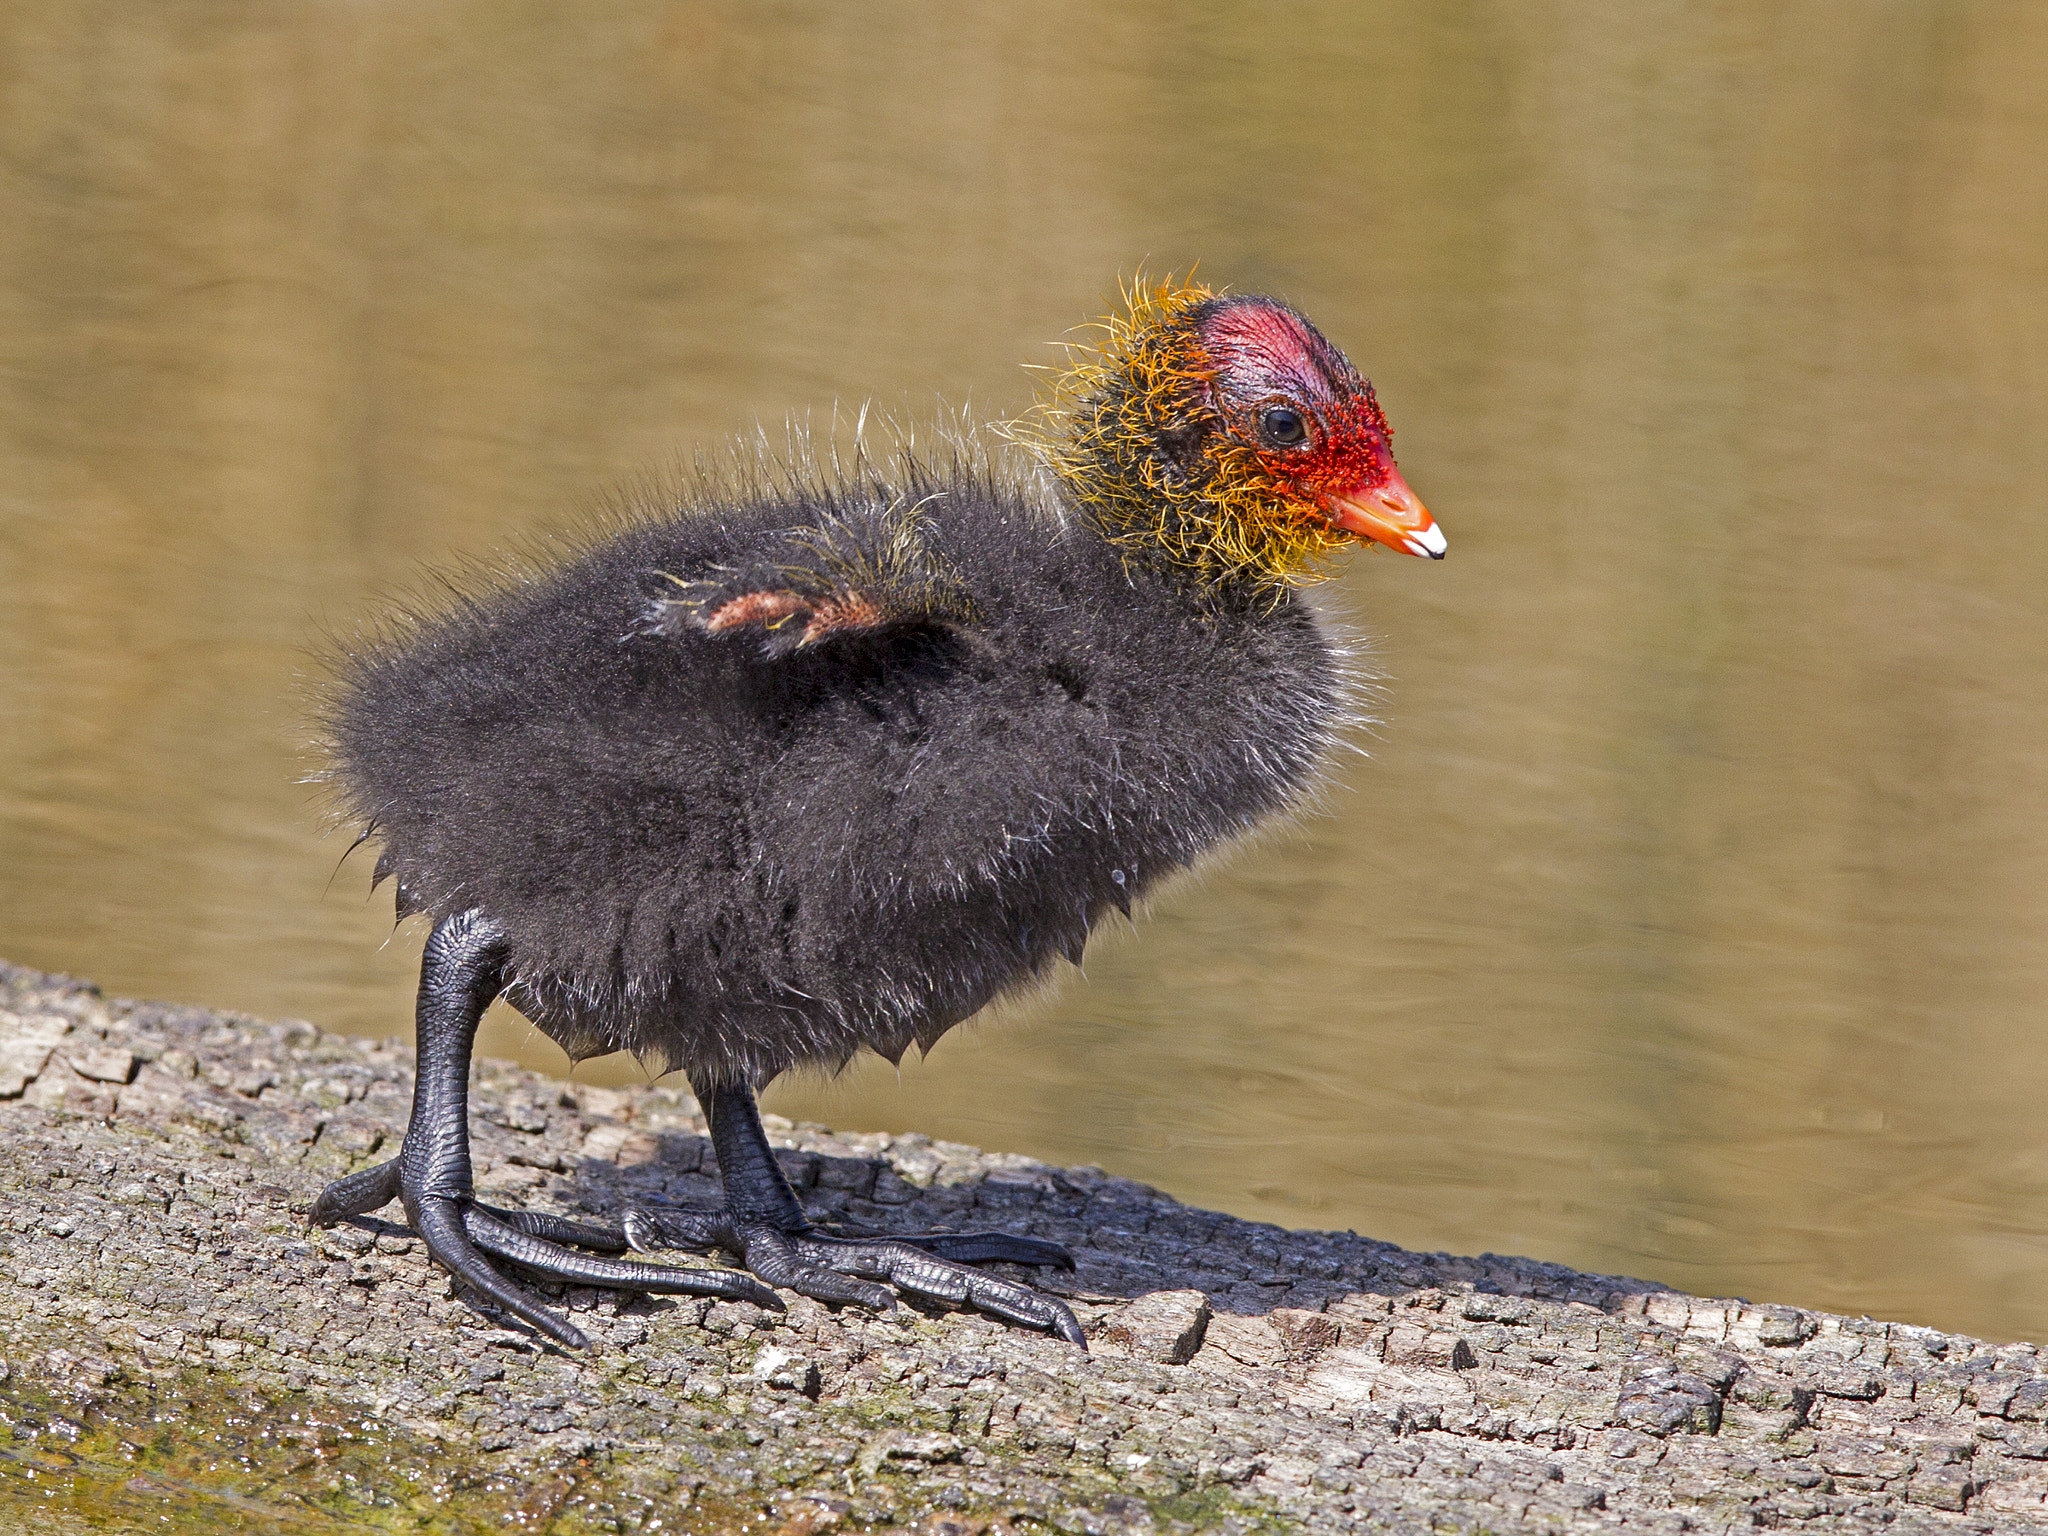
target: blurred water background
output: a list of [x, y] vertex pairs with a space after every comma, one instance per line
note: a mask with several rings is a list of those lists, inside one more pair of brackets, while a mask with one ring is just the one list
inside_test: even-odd
[[[1422, 1], [1284, 6], [621, 4], [13, 0], [0, 29], [0, 953], [132, 994], [203, 1001], [375, 1035], [406, 1032], [418, 948], [307, 789], [305, 686], [322, 630], [348, 630], [431, 565], [573, 523], [621, 482], [760, 421], [867, 398], [926, 412], [939, 395], [1001, 417], [1028, 402], [1031, 362], [1142, 263], [1294, 299], [1376, 379], [1406, 472], [1450, 534], [1445, 564], [1361, 555], [1326, 597], [1375, 636], [1390, 686], [1371, 760], [1345, 759], [1325, 810], [1160, 898], [1139, 931], [1099, 939], [1053, 1003], [947, 1038], [931, 1060], [773, 1092], [781, 1113], [1102, 1164], [1198, 1202], [1288, 1224], [1348, 1227], [1426, 1249], [1518, 1252], [1703, 1290], [1895, 1316], [2002, 1338], [2048, 1335], [2048, 9], [2025, 1]], [[555, 1047], [500, 1008], [483, 1048], [563, 1072]], [[578, 1077], [631, 1080], [617, 1059]]]

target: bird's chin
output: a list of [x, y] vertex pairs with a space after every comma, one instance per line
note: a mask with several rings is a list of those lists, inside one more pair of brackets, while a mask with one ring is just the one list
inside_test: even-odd
[[1361, 539], [1377, 542], [1404, 553], [1431, 559], [1443, 559], [1447, 551], [1447, 540], [1430, 513], [1396, 470], [1390, 469], [1384, 479], [1371, 486], [1330, 494], [1322, 504], [1326, 516], [1337, 527]]

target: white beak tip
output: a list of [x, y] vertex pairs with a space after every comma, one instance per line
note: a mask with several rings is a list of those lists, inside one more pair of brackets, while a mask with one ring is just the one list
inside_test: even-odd
[[1420, 557], [1442, 560], [1447, 552], [1447, 540], [1440, 527], [1432, 523], [1428, 528], [1404, 535], [1404, 541], [1410, 553]]

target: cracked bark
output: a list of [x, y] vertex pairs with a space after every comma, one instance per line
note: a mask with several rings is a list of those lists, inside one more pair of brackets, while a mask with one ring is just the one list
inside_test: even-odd
[[[1189, 1208], [1134, 1182], [912, 1136], [846, 1135], [769, 1120], [786, 1166], [812, 1213], [880, 1229], [994, 1224], [1067, 1243], [1081, 1262], [1067, 1292], [1096, 1353], [956, 1312], [836, 1313], [798, 1298], [773, 1318], [743, 1304], [552, 1291], [599, 1348], [566, 1356], [470, 1305], [400, 1226], [374, 1218], [316, 1233], [303, 1214], [324, 1181], [390, 1152], [406, 1123], [409, 1051], [206, 1010], [106, 1000], [87, 984], [0, 965], [0, 1354], [0, 1518], [75, 1529], [426, 1529], [855, 1531], [1496, 1530], [2048, 1531], [2048, 1370], [2032, 1345], [1995, 1347], [1921, 1328], [1717, 1299], [1521, 1259], [1417, 1254], [1347, 1233], [1293, 1232]], [[588, 1089], [485, 1062], [474, 1094], [478, 1186], [490, 1197], [569, 1215], [611, 1214], [632, 1196], [713, 1202], [704, 1127], [686, 1093]]]

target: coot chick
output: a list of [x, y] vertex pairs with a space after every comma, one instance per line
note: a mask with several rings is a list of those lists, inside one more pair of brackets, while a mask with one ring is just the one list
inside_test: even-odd
[[[777, 1301], [769, 1287], [886, 1310], [895, 1287], [1085, 1342], [1071, 1310], [1043, 1292], [969, 1266], [982, 1261], [1071, 1265], [1057, 1244], [994, 1233], [875, 1238], [829, 1234], [808, 1222], [761, 1131], [755, 1092], [792, 1066], [838, 1067], [864, 1047], [893, 1060], [1081, 951], [1091, 927], [1203, 852], [1289, 805], [1311, 781], [1345, 712], [1336, 654], [1298, 591], [1355, 539], [1440, 559], [1445, 539], [1397, 471], [1372, 387], [1302, 315], [1277, 300], [1170, 283], [1139, 292], [1073, 360], [1027, 437], [1038, 468], [1006, 474], [966, 456], [859, 463], [849, 476], [697, 498], [614, 533], [546, 572], [471, 595], [442, 617], [409, 620], [345, 658], [331, 718], [334, 777], [407, 912], [432, 916], [417, 1000], [418, 1073], [411, 1122], [397, 1159], [329, 1185], [313, 1212], [323, 1225], [399, 1200], [432, 1257], [501, 1307], [569, 1346], [587, 1341], [491, 1261], [562, 1282]], [[687, 1076], [708, 1115], [725, 1201], [717, 1212], [633, 1208], [619, 1229], [484, 1205], [472, 1187], [465, 1086], [479, 1016], [501, 994], [576, 1058], [624, 1049]], [[662, 1266], [619, 1257], [627, 1247], [724, 1249], [746, 1269]]]

